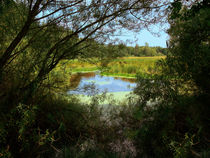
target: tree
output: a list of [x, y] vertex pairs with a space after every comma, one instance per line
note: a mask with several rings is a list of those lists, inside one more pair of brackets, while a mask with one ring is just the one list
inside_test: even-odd
[[181, 7], [182, 5], [180, 1], [174, 2], [174, 7], [170, 19], [171, 28], [168, 31], [170, 36], [169, 47], [169, 51], [171, 52], [171, 56], [168, 56], [167, 63], [171, 72], [176, 74], [186, 81], [193, 81], [196, 85], [200, 91], [210, 94], [210, 87], [208, 86], [210, 83], [210, 64], [209, 66], [210, 60], [210, 49], [209, 45], [210, 39], [209, 23], [210, 17], [209, 2], [202, 0], [204, 1], [194, 3], [190, 8], [185, 7]]
[[[138, 135], [140, 147], [143, 147], [139, 157], [194, 157], [209, 157], [209, 134], [210, 132], [208, 126], [209, 122], [210, 100], [209, 86], [210, 82], [209, 69], [210, 58], [209, 41], [209, 21], [210, 19], [209, 8], [210, 3], [206, 0], [198, 1], [185, 1], [177, 0], [170, 6], [171, 12], [169, 18], [170, 28], [168, 32], [170, 36], [168, 52], [166, 60], [159, 63], [161, 66], [162, 75], [153, 77], [151, 80], [141, 78], [135, 91], [139, 96], [138, 109], [135, 113], [135, 118], [141, 120], [142, 122]], [[153, 104], [149, 104], [148, 101], [154, 101]]]
[[157, 54], [156, 50], [148, 46], [150, 45], [146, 42], [144, 47], [142, 51], [142, 54], [145, 56], [155, 56]]
[[[1, 46], [0, 59], [0, 84], [4, 88], [13, 83], [12, 78], [9, 82], [8, 77], [16, 71], [20, 73], [13, 78], [19, 78], [20, 84], [15, 84], [17, 91], [23, 92], [25, 93], [19, 93], [25, 96], [24, 98], [29, 98], [46, 78], [46, 77], [62, 59], [73, 59], [82, 54], [83, 50], [89, 46], [87, 39], [96, 39], [99, 41], [104, 41], [109, 38], [109, 36], [115, 33], [119, 28], [123, 28], [137, 30], [142, 26], [157, 22], [163, 16], [164, 9], [169, 2], [149, 1], [141, 1], [137, 0], [131, 1], [117, 1], [113, 0], [109, 1], [105, 0], [100, 1], [66, 0], [62, 1], [46, 0], [32, 0], [26, 1], [22, 0], [20, 1], [11, 1], [10, 11], [8, 13], [5, 8], [7, 8], [6, 1], [2, 1], [1, 6], [3, 9], [2, 16], [4, 17], [1, 22], [1, 28], [3, 43]], [[13, 15], [18, 16], [14, 20]], [[2, 91], [1, 97], [5, 95]], [[154, 11], [158, 14], [153, 15]], [[10, 36], [7, 35], [11, 32]]]
[[168, 51], [167, 52], [167, 48], [163, 48], [158, 46], [159, 47], [155, 47], [158, 54], [163, 55], [167, 55]]
[[135, 51], [135, 56], [138, 56], [139, 54], [139, 46], [140, 45], [136, 44], [134, 49]]

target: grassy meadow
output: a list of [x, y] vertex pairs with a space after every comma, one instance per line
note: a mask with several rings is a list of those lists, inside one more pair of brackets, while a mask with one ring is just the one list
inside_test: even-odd
[[155, 56], [153, 57], [127, 57], [119, 58], [108, 64], [107, 69], [101, 74], [108, 75], [116, 76], [131, 77], [135, 77], [137, 73], [138, 74], [152, 74], [156, 73], [155, 68], [154, 70], [155, 64], [158, 60], [166, 58], [163, 56]]
[[101, 70], [101, 74], [104, 75], [123, 77], [135, 77], [137, 73], [138, 74], [152, 74], [157, 73], [155, 69], [154, 68], [155, 64], [158, 60], [163, 59], [166, 57], [164, 56], [156, 56], [152, 57], [123, 57], [115, 59], [111, 61], [104, 67], [100, 66], [102, 65], [100, 61], [94, 60], [96, 61], [82, 61], [78, 60], [64, 61], [57, 67], [60, 67], [65, 68], [65, 71], [73, 73], [81, 72], [85, 72]]

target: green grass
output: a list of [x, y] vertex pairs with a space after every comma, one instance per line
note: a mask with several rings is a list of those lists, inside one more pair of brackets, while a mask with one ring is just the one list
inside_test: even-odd
[[148, 74], [150, 75], [158, 73], [155, 69], [155, 64], [159, 59], [163, 59], [166, 57], [160, 56], [156, 57], [129, 57], [119, 58], [108, 64], [107, 69], [101, 74], [110, 75], [128, 77], [135, 77], [137, 73], [138, 74]]
[[82, 68], [75, 68], [71, 71], [74, 72], [91, 72], [99, 70], [98, 69], [98, 67], [86, 67]]
[[110, 76], [121, 77], [135, 78], [137, 73], [138, 74], [143, 74], [150, 75], [158, 73], [154, 68], [155, 67], [155, 63], [160, 59], [164, 59], [166, 57], [164, 56], [156, 56], [152, 57], [126, 57], [118, 58], [114, 60], [107, 64], [107, 67], [103, 67], [103, 69], [101, 69], [101, 64], [100, 62], [96, 60], [92, 63], [85, 61], [76, 60], [72, 60], [68, 61], [68, 60], [61, 62], [58, 67], [64, 67], [67, 72], [75, 73], [80, 72], [89, 72], [93, 71], [102, 70], [101, 74], [104, 75]]
[[118, 73], [114, 74], [116, 73], [102, 72], [101, 75], [106, 76], [119, 77], [132, 78], [136, 78], [136, 74], [129, 74], [121, 73], [123, 74]]
[[60, 67], [65, 67], [65, 70], [68, 72], [74, 73], [75, 72], [82, 72], [95, 71], [99, 69], [99, 66], [97, 62], [93, 63], [92, 63], [85, 61], [81, 61], [77, 59], [73, 60], [65, 60], [60, 63], [57, 67], [59, 68]]

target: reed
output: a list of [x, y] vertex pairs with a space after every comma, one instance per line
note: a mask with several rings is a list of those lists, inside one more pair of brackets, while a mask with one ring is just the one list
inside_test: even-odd
[[104, 73], [105, 74], [117, 74], [125, 76], [134, 76], [138, 73], [145, 74], [153, 74], [158, 73], [155, 69], [155, 64], [158, 60], [166, 58], [163, 56], [159, 56], [157, 57], [127, 57], [119, 58], [108, 64], [108, 67]]
[[77, 72], [82, 72], [93, 71], [102, 70], [102, 75], [118, 76], [131, 77], [135, 77], [137, 73], [138, 74], [154, 74], [158, 72], [155, 69], [155, 64], [158, 60], [163, 59], [166, 57], [164, 56], [156, 56], [152, 57], [124, 57], [118, 58], [108, 63], [106, 66], [102, 68], [101, 63], [100, 61], [95, 60], [94, 62], [90, 62], [77, 60], [67, 60], [62, 62], [57, 66], [60, 67], [65, 68], [66, 72], [74, 73]]

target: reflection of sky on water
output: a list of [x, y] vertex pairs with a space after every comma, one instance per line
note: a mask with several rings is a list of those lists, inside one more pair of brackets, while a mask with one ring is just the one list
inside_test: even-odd
[[[136, 85], [136, 83], [131, 83], [128, 81], [121, 80], [120, 78], [117, 78], [106, 76], [95, 75], [95, 76], [88, 78], [81, 78], [79, 85], [76, 89], [72, 90], [71, 90], [67, 93], [72, 94], [89, 94], [91, 90], [92, 91], [91, 87], [93, 88], [95, 85], [95, 87], [98, 91], [98, 93], [105, 91], [110, 92], [128, 92], [133, 90], [133, 89]], [[86, 85], [88, 85], [92, 85], [89, 87]], [[86, 87], [85, 88], [85, 89], [82, 88]]]

